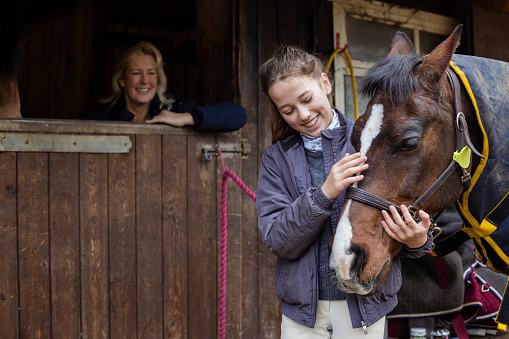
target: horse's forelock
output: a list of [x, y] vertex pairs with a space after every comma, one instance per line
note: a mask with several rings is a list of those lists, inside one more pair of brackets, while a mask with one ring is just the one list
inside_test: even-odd
[[378, 90], [388, 93], [393, 104], [404, 102], [418, 87], [417, 79], [414, 75], [413, 70], [422, 63], [423, 58], [415, 54], [406, 54], [386, 58], [378, 61], [360, 82], [360, 92], [367, 97], [373, 97]]

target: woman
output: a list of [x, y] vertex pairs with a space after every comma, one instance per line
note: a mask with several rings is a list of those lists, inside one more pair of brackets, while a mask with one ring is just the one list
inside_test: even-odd
[[89, 120], [128, 121], [136, 123], [164, 123], [175, 127], [192, 126], [198, 130], [231, 131], [239, 129], [246, 123], [247, 117], [245, 109], [233, 102], [223, 102], [207, 106], [195, 107], [194, 102], [189, 100], [175, 100], [165, 96], [167, 80], [163, 68], [163, 62], [161, 54], [155, 46], [148, 42], [142, 41], [126, 51], [119, 61], [112, 79], [112, 89], [113, 95], [102, 103], [95, 105], [78, 115], [78, 119]]
[[[341, 291], [334, 279], [334, 273], [329, 264], [329, 244], [338, 221], [340, 210], [344, 201], [346, 187], [365, 178], [361, 173], [369, 168], [366, 156], [356, 153], [350, 141], [353, 123], [345, 118], [341, 112], [332, 108], [330, 98], [333, 86], [324, 72], [324, 64], [314, 56], [296, 47], [283, 46], [267, 61], [261, 66], [259, 74], [262, 91], [269, 97], [273, 107], [271, 126], [273, 144], [267, 148], [262, 158], [256, 200], [259, 227], [263, 241], [277, 257], [275, 277], [276, 293], [281, 300], [282, 321], [281, 328], [281, 337], [285, 339], [306, 338], [347, 338], [384, 339], [385, 316], [398, 304], [396, 294], [401, 285], [401, 274], [399, 258], [395, 258], [387, 277], [378, 293], [372, 296], [362, 296]], [[418, 212], [423, 221], [416, 224], [406, 207], [402, 204], [403, 217], [391, 206], [391, 214], [381, 211], [384, 218], [381, 225], [391, 237], [406, 245], [399, 255], [418, 258], [431, 250], [432, 237], [428, 231], [430, 224], [429, 216], [423, 211]]]

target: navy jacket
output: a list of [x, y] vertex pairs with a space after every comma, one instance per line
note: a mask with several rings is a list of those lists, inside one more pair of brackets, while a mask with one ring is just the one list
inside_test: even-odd
[[[308, 327], [314, 327], [317, 312], [318, 296], [318, 256], [319, 242], [318, 235], [325, 222], [329, 217], [334, 229], [337, 225], [340, 211], [345, 198], [344, 190], [331, 206], [320, 188], [311, 187], [311, 178], [302, 139], [299, 134], [295, 134], [268, 147], [263, 156], [259, 176], [256, 202], [259, 228], [264, 242], [277, 257], [275, 277], [276, 293], [280, 300], [282, 313], [293, 320]], [[354, 294], [346, 294], [353, 328], [361, 328], [363, 321], [368, 327], [390, 312], [397, 304], [397, 294], [402, 283], [400, 258], [394, 258], [390, 271], [379, 292], [373, 296], [367, 297]], [[353, 154], [355, 151], [349, 139], [352, 131], [353, 123], [347, 119], [339, 112], [341, 126], [335, 129], [322, 131], [322, 140], [324, 163], [327, 177], [333, 164], [343, 158], [346, 152]], [[419, 257], [431, 250], [432, 237], [428, 233], [428, 241], [426, 245], [418, 249], [405, 248], [400, 255], [411, 257]]]
[[[237, 130], [244, 126], [247, 120], [247, 114], [244, 108], [239, 105], [232, 102], [223, 102], [205, 106], [195, 107], [195, 103], [190, 100], [176, 100], [169, 109], [167, 105], [162, 105], [157, 94], [151, 102], [149, 114], [151, 118], [157, 115], [164, 109], [179, 113], [189, 112], [192, 116], [195, 123], [194, 128], [203, 131], [232, 131]], [[97, 104], [80, 113], [77, 118], [83, 120], [122, 121], [128, 122], [134, 120], [134, 114], [130, 112], [126, 109], [125, 98], [123, 94], [115, 103], [109, 103]]]

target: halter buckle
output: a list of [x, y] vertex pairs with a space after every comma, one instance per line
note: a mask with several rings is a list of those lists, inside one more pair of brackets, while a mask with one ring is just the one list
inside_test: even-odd
[[411, 204], [408, 208], [409, 211], [412, 216], [413, 219], [418, 223], [422, 221], [422, 219], [418, 214], [418, 209], [415, 209]]
[[457, 113], [456, 119], [456, 123], [458, 131], [462, 132], [463, 131], [463, 127], [460, 125], [462, 125], [461, 122], [461, 118], [460, 120], [461, 116], [462, 116], [464, 120], [464, 116], [463, 111], [462, 113], [461, 111]]
[[471, 176], [470, 172], [467, 172], [466, 169], [463, 169], [463, 175], [461, 177], [461, 181], [464, 185], [466, 188], [470, 187], [471, 181]]

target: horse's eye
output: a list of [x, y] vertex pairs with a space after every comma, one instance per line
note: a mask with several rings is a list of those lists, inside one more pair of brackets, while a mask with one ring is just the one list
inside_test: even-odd
[[415, 149], [419, 144], [420, 140], [420, 138], [414, 137], [415, 138], [411, 138], [405, 139], [402, 141], [401, 148], [402, 151], [407, 151]]

